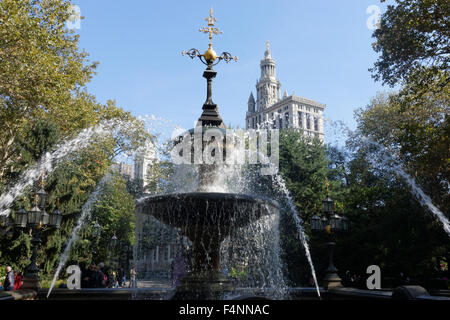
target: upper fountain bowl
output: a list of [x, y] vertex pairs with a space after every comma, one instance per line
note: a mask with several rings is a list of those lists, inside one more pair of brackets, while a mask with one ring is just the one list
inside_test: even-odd
[[229, 235], [232, 229], [246, 226], [250, 223], [256, 221], [263, 216], [272, 214], [279, 210], [279, 205], [276, 201], [263, 197], [229, 193], [194, 192], [192, 193], [184, 193], [150, 196], [138, 203], [137, 208], [141, 213], [152, 215], [159, 220], [171, 226], [180, 228], [182, 232], [192, 240], [201, 232], [213, 232], [222, 239]]

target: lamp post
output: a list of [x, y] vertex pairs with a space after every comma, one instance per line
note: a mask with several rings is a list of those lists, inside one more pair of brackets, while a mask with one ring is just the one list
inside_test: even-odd
[[94, 240], [94, 244], [92, 250], [92, 254], [93, 256], [97, 254], [98, 243], [101, 235], [101, 227], [98, 223], [96, 220], [92, 228], [92, 236]]
[[33, 206], [31, 210], [27, 211], [24, 206], [15, 213], [15, 218], [13, 223], [14, 227], [23, 229], [28, 228], [32, 230], [32, 238], [31, 242], [32, 246], [32, 251], [31, 262], [25, 271], [22, 289], [40, 290], [39, 268], [37, 262], [38, 249], [42, 242], [41, 235], [42, 231], [48, 228], [58, 229], [60, 227], [62, 219], [62, 214], [58, 208], [58, 204], [50, 215], [45, 212], [47, 195], [44, 189], [45, 185], [44, 178], [41, 181], [41, 188], [35, 195]]
[[110, 250], [111, 254], [110, 261], [110, 265], [113, 266], [113, 264], [115, 261], [115, 259], [116, 247], [118, 239], [116, 235], [114, 233], [110, 241]]
[[342, 286], [341, 281], [342, 281], [338, 274], [338, 270], [334, 265], [334, 251], [336, 244], [336, 234], [348, 232], [349, 222], [346, 217], [339, 215], [334, 212], [334, 201], [328, 196], [328, 181], [327, 184], [327, 195], [323, 202], [323, 210], [324, 216], [321, 218], [315, 214], [310, 221], [311, 230], [314, 232], [325, 232], [328, 236], [330, 240], [326, 244], [328, 248], [329, 255], [328, 260], [328, 266], [325, 272], [324, 283], [324, 287], [328, 289]]

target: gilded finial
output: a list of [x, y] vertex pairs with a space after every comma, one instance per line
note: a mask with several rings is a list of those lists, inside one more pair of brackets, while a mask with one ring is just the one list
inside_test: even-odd
[[327, 178], [326, 180], [326, 185], [327, 197], [329, 194], [329, 182]]
[[209, 16], [205, 19], [208, 25], [198, 30], [200, 32], [209, 34], [209, 47], [207, 51], [202, 55], [197, 49], [191, 49], [188, 51], [184, 50], [181, 52], [183, 56], [186, 55], [193, 59], [197, 57], [206, 65], [210, 68], [218, 64], [222, 59], [227, 63], [232, 60], [238, 61], [238, 57], [232, 57], [230, 53], [224, 52], [220, 56], [216, 54], [212, 47], [212, 40], [214, 35], [222, 34], [223, 32], [214, 26], [217, 20], [213, 15], [213, 10], [211, 6]]
[[270, 47], [270, 44], [268, 40], [267, 39], [266, 46], [267, 51], [269, 51]]
[[213, 15], [213, 10], [211, 6], [210, 12], [210, 16], [205, 19], [208, 23], [208, 27], [204, 27], [198, 31], [205, 33], [209, 33], [209, 47], [207, 51], [203, 55], [206, 61], [214, 61], [217, 59], [217, 55], [215, 51], [212, 48], [212, 42], [213, 34], [215, 35], [222, 34], [222, 31], [217, 28], [214, 27], [217, 20]]
[[36, 207], [39, 201], [39, 196], [36, 194], [34, 198], [34, 205], [35, 203]]
[[210, 11], [210, 16], [205, 19], [208, 23], [208, 26], [212, 26], [216, 25], [213, 23], [217, 22], [216, 18], [214, 17], [213, 16], [213, 10], [211, 6]]

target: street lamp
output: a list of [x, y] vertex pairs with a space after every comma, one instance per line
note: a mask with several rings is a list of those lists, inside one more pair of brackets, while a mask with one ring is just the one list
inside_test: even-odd
[[93, 250], [92, 252], [94, 256], [97, 252], [96, 252], [98, 245], [99, 240], [101, 235], [101, 227], [96, 220], [92, 228], [92, 236], [94, 240], [94, 245]]
[[334, 208], [334, 201], [330, 198], [328, 194], [327, 193], [327, 197], [323, 200], [323, 210], [326, 215], [328, 215], [332, 213]]
[[116, 235], [114, 234], [111, 239], [111, 248], [114, 250], [116, 246], [117, 242], [118, 239]]
[[328, 289], [342, 286], [341, 279], [337, 273], [338, 271], [333, 262], [334, 250], [336, 244], [335, 235], [338, 233], [343, 233], [348, 232], [349, 226], [349, 219], [334, 212], [334, 201], [329, 197], [328, 190], [328, 181], [327, 184], [327, 195], [323, 202], [323, 213], [324, 215], [321, 219], [318, 215], [314, 215], [310, 220], [311, 231], [316, 232], [325, 232], [331, 240], [326, 243], [329, 249], [329, 263], [325, 272], [326, 274], [324, 280], [324, 286]]
[[110, 264], [113, 265], [115, 264], [116, 260], [115, 261], [116, 248], [118, 239], [116, 235], [114, 233], [110, 241], [110, 245], [109, 243], [110, 249]]
[[316, 215], [315, 215], [311, 218], [310, 222], [311, 230], [315, 231], [319, 231], [322, 230], [322, 221], [320, 217]]
[[60, 224], [61, 226], [62, 218], [62, 214], [59, 210], [59, 206], [57, 205], [52, 213], [49, 218], [48, 227], [53, 228], [59, 228]]
[[42, 211], [39, 209], [38, 204], [39, 198], [37, 194], [35, 197], [34, 204], [33, 208], [28, 212], [27, 219], [27, 223], [29, 228], [39, 228], [43, 226], [43, 221], [41, 220], [42, 216]]
[[43, 181], [42, 183], [42, 188], [35, 194], [34, 205], [30, 211], [27, 211], [23, 205], [15, 214], [15, 218], [13, 224], [15, 228], [29, 228], [33, 230], [31, 243], [33, 247], [30, 265], [27, 268], [24, 275], [23, 285], [22, 289], [28, 289], [39, 290], [40, 288], [39, 268], [37, 262], [38, 249], [42, 242], [41, 237], [41, 231], [47, 228], [60, 228], [62, 217], [62, 213], [56, 208], [51, 215], [47, 214], [45, 210], [46, 204], [46, 196], [47, 194], [43, 188]]
[[24, 206], [22, 206], [21, 209], [16, 212], [15, 211], [14, 227], [19, 228], [26, 228], [27, 224], [27, 218], [28, 214]]

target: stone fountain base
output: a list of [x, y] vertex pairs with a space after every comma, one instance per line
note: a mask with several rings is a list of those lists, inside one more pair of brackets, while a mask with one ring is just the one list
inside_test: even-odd
[[172, 298], [174, 300], [223, 300], [226, 296], [234, 291], [234, 284], [232, 280], [219, 271], [215, 270], [208, 270], [206, 271], [199, 271], [190, 273], [182, 279]]

